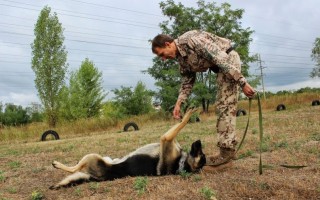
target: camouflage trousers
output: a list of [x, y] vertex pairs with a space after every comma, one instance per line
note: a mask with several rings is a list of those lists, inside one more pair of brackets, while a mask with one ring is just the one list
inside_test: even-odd
[[[236, 119], [237, 105], [239, 93], [239, 86], [236, 81], [227, 75], [220, 72], [217, 75], [217, 80], [216, 78], [218, 88], [216, 100], [217, 118], [217, 123], [216, 125], [218, 138], [218, 142], [217, 147], [232, 148], [234, 149], [237, 143], [236, 138]], [[241, 63], [240, 58], [237, 52], [232, 51], [227, 55], [229, 55], [227, 63], [229, 63], [238, 70], [241, 71]]]

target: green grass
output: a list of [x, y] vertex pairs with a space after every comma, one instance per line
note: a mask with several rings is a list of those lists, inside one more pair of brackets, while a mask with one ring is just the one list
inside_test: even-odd
[[148, 178], [146, 177], [137, 177], [134, 182], [134, 188], [138, 193], [140, 195], [144, 193], [146, 189], [148, 182]]
[[258, 130], [256, 129], [252, 129], [252, 132], [250, 132], [254, 135], [258, 133]]
[[179, 172], [179, 175], [184, 179], [189, 179], [187, 178], [191, 177], [192, 173], [188, 172], [184, 170], [183, 170]]
[[237, 159], [242, 159], [247, 157], [251, 157], [252, 156], [254, 152], [251, 150], [247, 150], [246, 152], [241, 154], [237, 156]]
[[289, 145], [287, 141], [281, 141], [275, 144], [276, 149], [279, 148], [288, 148]]
[[261, 151], [263, 152], [267, 152], [271, 150], [270, 146], [271, 138], [268, 134], [267, 136], [264, 136], [262, 142], [261, 147]]
[[259, 186], [262, 190], [266, 190], [270, 189], [270, 187], [268, 183], [263, 183], [259, 184]]
[[43, 194], [40, 192], [36, 190], [32, 192], [31, 195], [31, 200], [41, 200], [45, 198]]
[[202, 180], [202, 177], [200, 175], [196, 174], [192, 176], [194, 177], [191, 179], [195, 182], [198, 182]]
[[[22, 154], [22, 153], [16, 150], [10, 149], [9, 149], [3, 154], [5, 155], [2, 155], [3, 156], [11, 155], [16, 156], [18, 156]], [[0, 154], [0, 158], [1, 156]]]
[[80, 187], [78, 187], [74, 189], [74, 194], [79, 197], [82, 196], [82, 191]]
[[118, 138], [117, 141], [119, 143], [128, 143], [129, 141], [130, 140], [126, 137], [122, 138]]
[[40, 200], [44, 199], [44, 196], [41, 192], [37, 191], [33, 191], [31, 195], [31, 200]]
[[14, 170], [19, 168], [20, 167], [22, 163], [18, 161], [13, 161], [9, 162], [9, 164], [10, 168]]
[[74, 145], [72, 144], [71, 144], [66, 147], [61, 149], [62, 152], [69, 152], [73, 150], [74, 149]]
[[315, 141], [320, 141], [320, 132], [316, 133], [313, 133], [310, 138]]
[[5, 179], [4, 171], [0, 170], [0, 182], [4, 182], [6, 178]]
[[97, 182], [90, 182], [89, 185], [89, 189], [93, 191], [95, 191], [99, 188], [100, 184]]
[[13, 187], [9, 187], [8, 189], [7, 187], [7, 191], [12, 194], [16, 194], [17, 192], [17, 188]]
[[216, 195], [215, 191], [208, 187], [204, 187], [200, 189], [200, 192], [202, 196], [206, 199], [210, 199], [209, 200], [216, 196]]
[[312, 154], [319, 155], [320, 158], [320, 154], [319, 149], [317, 146], [312, 146], [314, 147], [309, 147], [307, 150], [307, 152]]

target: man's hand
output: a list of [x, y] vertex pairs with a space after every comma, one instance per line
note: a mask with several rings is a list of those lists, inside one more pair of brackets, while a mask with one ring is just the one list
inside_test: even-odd
[[251, 84], [246, 83], [244, 87], [242, 88], [243, 92], [247, 97], [252, 98], [253, 98], [254, 94], [255, 94], [255, 90], [249, 85]]
[[174, 108], [173, 113], [174, 120], [175, 119], [181, 119], [180, 113], [181, 103], [178, 99], [177, 101]]

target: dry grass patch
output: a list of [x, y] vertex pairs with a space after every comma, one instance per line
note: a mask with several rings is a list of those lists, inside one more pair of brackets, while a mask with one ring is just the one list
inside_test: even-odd
[[[48, 190], [49, 186], [61, 180], [67, 174], [54, 168], [50, 165], [54, 159], [73, 166], [85, 155], [89, 153], [97, 153], [114, 157], [120, 157], [147, 143], [158, 142], [160, 135], [167, 131], [176, 122], [172, 120], [168, 121], [161, 121], [145, 122], [139, 131], [129, 132], [121, 132], [118, 127], [112, 130], [70, 136], [57, 141], [40, 142], [36, 141], [27, 142], [16, 140], [12, 143], [2, 143], [0, 147], [0, 199], [30, 199], [34, 198], [53, 199], [157, 199], [230, 199], [234, 200], [241, 199], [320, 199], [320, 130], [319, 118], [320, 106], [312, 106], [305, 104], [284, 111], [278, 112], [273, 109], [264, 109], [264, 129], [265, 133], [262, 156], [264, 168], [262, 176], [258, 172], [258, 144], [259, 138], [258, 129], [258, 113], [254, 110], [251, 118], [249, 131], [245, 143], [231, 169], [216, 173], [202, 172], [198, 174], [184, 174], [159, 177], [129, 177], [107, 182], [92, 182], [66, 188], [56, 191]], [[178, 137], [180, 143], [186, 151], [194, 140], [201, 139], [205, 147], [203, 152], [210, 154], [217, 150], [216, 145], [215, 125], [216, 117], [211, 113], [210, 115], [201, 115], [201, 122], [188, 124], [182, 131]], [[237, 117], [237, 127], [238, 137], [242, 136], [247, 120], [246, 116]], [[290, 169], [281, 167], [280, 164], [295, 165], [305, 165], [308, 167], [301, 169]]]

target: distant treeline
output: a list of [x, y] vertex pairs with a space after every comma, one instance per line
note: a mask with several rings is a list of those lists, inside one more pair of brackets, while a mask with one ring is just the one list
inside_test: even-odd
[[3, 105], [0, 101], [0, 128], [5, 125], [6, 126], [15, 126], [32, 122], [39, 122], [43, 121], [44, 116], [42, 112], [33, 110], [31, 107], [23, 108], [22, 106], [18, 105], [11, 104], [7, 104]]
[[[140, 103], [134, 104], [131, 102], [142, 102], [140, 98], [146, 96], [146, 95], [136, 91], [134, 91], [132, 97], [128, 98], [128, 97], [124, 98], [123, 95], [118, 95], [119, 97], [117, 101], [109, 102], [104, 103], [101, 115], [107, 118], [111, 117], [114, 121], [119, 118], [123, 118], [126, 116], [133, 115], [146, 114], [150, 112], [154, 112], [154, 109], [150, 109], [151, 104], [147, 103]], [[22, 106], [11, 104], [7, 104], [3, 105], [0, 101], [0, 126], [15, 126], [29, 123], [34, 122], [40, 122], [45, 120], [45, 116], [43, 112], [44, 111], [33, 109], [30, 107], [23, 108]], [[291, 95], [305, 93], [320, 93], [320, 88], [314, 88], [307, 87], [297, 90], [285, 90], [279, 91], [275, 93], [269, 91], [265, 93], [266, 97], [267, 98], [275, 96]], [[140, 113], [134, 111], [144, 109], [146, 112]]]
[[320, 88], [316, 88], [307, 87], [303, 88], [302, 88], [298, 90], [282, 90], [275, 93], [271, 92], [265, 92], [266, 98], [274, 96], [288, 95], [293, 94], [310, 93], [319, 93], [320, 95]]

